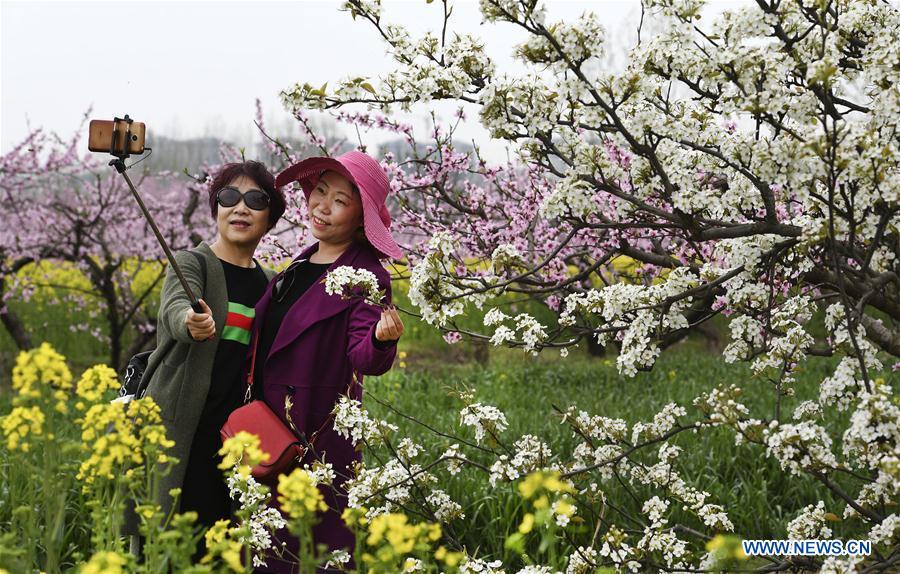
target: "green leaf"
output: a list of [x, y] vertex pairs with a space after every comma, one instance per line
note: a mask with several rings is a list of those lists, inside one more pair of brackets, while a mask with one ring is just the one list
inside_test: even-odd
[[518, 553], [524, 553], [524, 535], [518, 532], [516, 532], [507, 537], [504, 546], [507, 549], [512, 550]]

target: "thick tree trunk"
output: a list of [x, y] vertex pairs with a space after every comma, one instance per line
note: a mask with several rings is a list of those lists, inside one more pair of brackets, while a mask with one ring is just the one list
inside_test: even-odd
[[[31, 349], [33, 345], [24, 324], [14, 312], [7, 306], [3, 300], [6, 288], [6, 276], [0, 276], [0, 319], [19, 350], [26, 350]], [[14, 262], [10, 269], [9, 275], [13, 275], [27, 265], [34, 261], [29, 257], [20, 259]]]
[[31, 349], [33, 345], [23, 323], [13, 311], [3, 303], [0, 309], [0, 319], [19, 350], [26, 350]]

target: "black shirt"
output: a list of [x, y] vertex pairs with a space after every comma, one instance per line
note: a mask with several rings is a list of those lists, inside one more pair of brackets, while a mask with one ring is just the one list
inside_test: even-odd
[[225, 274], [228, 303], [228, 312], [225, 325], [217, 335], [219, 341], [213, 364], [210, 387], [201, 420], [218, 430], [225, 421], [230, 412], [242, 404], [246, 388], [241, 373], [248, 348], [255, 314], [254, 307], [265, 291], [268, 282], [265, 274], [257, 262], [255, 268], [245, 268], [220, 260]]
[[241, 375], [254, 317], [254, 306], [267, 288], [267, 277], [257, 262], [255, 268], [245, 268], [220, 260], [225, 275], [228, 304], [228, 313], [225, 326], [216, 333], [218, 343], [213, 365], [209, 391], [192, 442], [184, 478], [180, 503], [180, 511], [197, 511], [199, 524], [209, 526], [231, 515], [231, 501], [223, 473], [216, 467], [223, 458], [217, 454], [222, 445], [220, 429], [231, 412], [242, 404], [246, 387]]

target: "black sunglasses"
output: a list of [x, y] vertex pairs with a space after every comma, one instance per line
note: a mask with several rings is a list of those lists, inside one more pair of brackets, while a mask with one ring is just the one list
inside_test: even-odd
[[293, 262], [284, 271], [278, 279], [273, 287], [273, 299], [278, 303], [282, 302], [289, 291], [294, 281], [296, 268], [302, 263], [306, 261], [306, 259], [301, 259]]
[[223, 207], [232, 207], [238, 204], [242, 199], [248, 208], [259, 211], [266, 209], [269, 205], [270, 199], [268, 194], [258, 189], [252, 189], [243, 194], [236, 187], [224, 187], [219, 190], [216, 195], [217, 203]]

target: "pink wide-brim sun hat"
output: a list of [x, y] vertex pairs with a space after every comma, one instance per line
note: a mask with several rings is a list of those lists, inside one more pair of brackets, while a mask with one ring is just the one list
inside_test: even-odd
[[335, 158], [327, 157], [315, 157], [306, 159], [283, 170], [276, 178], [275, 185], [280, 187], [295, 181], [299, 182], [307, 200], [322, 174], [326, 171], [333, 171], [345, 177], [359, 188], [363, 208], [364, 230], [366, 237], [373, 247], [384, 256], [399, 260], [403, 258], [403, 252], [390, 234], [391, 218], [385, 204], [390, 187], [387, 175], [376, 160], [363, 152], [351, 151]]

